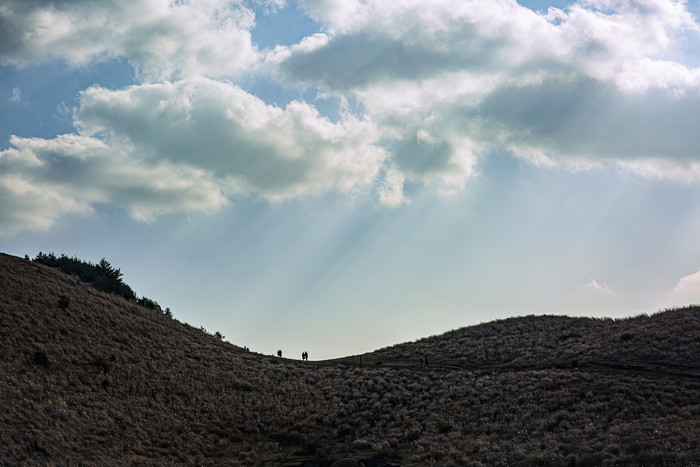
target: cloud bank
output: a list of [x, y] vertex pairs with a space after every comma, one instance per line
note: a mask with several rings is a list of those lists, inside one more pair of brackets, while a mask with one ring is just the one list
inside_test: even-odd
[[127, 59], [136, 69], [141, 78], [153, 80], [192, 75], [225, 76], [247, 69], [257, 60], [257, 52], [251, 43], [250, 29], [254, 26], [254, 14], [239, 1], [205, 0], [201, 1], [135, 0], [109, 0], [96, 2], [87, 0], [31, 0], [7, 0], [0, 9], [0, 63], [22, 66], [52, 59], [64, 60], [76, 66], [117, 58]]
[[690, 303], [700, 303], [700, 270], [698, 272], [682, 277], [671, 292], [669, 294], [670, 299], [676, 303], [680, 303], [684, 305]]
[[[60, 135], [50, 140], [12, 137], [10, 149], [0, 152], [0, 165], [5, 175], [0, 181], [8, 198], [22, 186], [24, 193], [44, 193], [42, 204], [54, 214], [29, 224], [31, 228], [49, 227], [51, 221], [66, 213], [84, 211], [96, 203], [110, 203], [124, 207], [135, 219], [149, 220], [160, 214], [182, 211], [189, 212], [220, 209], [233, 195], [256, 195], [272, 200], [335, 189], [347, 192], [374, 181], [385, 157], [384, 151], [373, 144], [375, 130], [365, 122], [349, 116], [334, 124], [306, 103], [294, 101], [283, 109], [268, 105], [232, 84], [203, 78], [172, 83], [144, 84], [115, 91], [93, 86], [82, 93], [73, 117], [78, 134]], [[7, 231], [22, 227], [22, 203], [8, 202], [0, 222]]]
[[[136, 69], [138, 82], [126, 89], [110, 90], [95, 86], [83, 91], [74, 112], [75, 132], [46, 139], [12, 137], [9, 148], [0, 153], [0, 231], [47, 228], [67, 213], [87, 213], [101, 203], [122, 206], [134, 219], [149, 220], [166, 213], [217, 210], [236, 196], [257, 196], [273, 200], [331, 191], [374, 190], [380, 203], [394, 207], [409, 202], [406, 185], [446, 193], [462, 190], [478, 172], [479, 159], [490, 153], [505, 151], [533, 165], [581, 168], [611, 166], [643, 176], [697, 182], [700, 178], [697, 149], [700, 145], [700, 70], [686, 63], [679, 51], [700, 29], [682, 0], [584, 0], [539, 14], [511, 0], [369, 1], [300, 0], [299, 5], [324, 27], [295, 45], [259, 51], [250, 40], [256, 19], [250, 5], [239, 1], [208, 0], [204, 2], [153, 0], [89, 2], [82, 0], [11, 2], [0, 5], [0, 65], [20, 67], [49, 60], [63, 60], [75, 67], [112, 59], [125, 59]], [[310, 89], [358, 106], [342, 106], [339, 119], [332, 121], [302, 99], [278, 107], [242, 89], [238, 80], [273, 77], [281, 87]], [[284, 2], [259, 2], [271, 14], [284, 7]]]
[[[381, 2], [354, 2], [343, 15], [336, 15], [331, 2], [303, 2], [311, 13], [329, 24], [329, 31], [287, 48], [279, 48], [273, 56], [286, 78], [337, 93], [357, 95], [377, 124], [397, 140], [396, 158], [410, 171], [425, 173], [453, 162], [445, 153], [461, 144], [479, 152], [504, 148], [528, 160], [541, 163], [620, 162], [622, 166], [657, 174], [676, 173], [697, 157], [698, 134], [693, 123], [700, 117], [700, 70], [666, 59], [687, 34], [698, 34], [698, 25], [683, 3], [665, 0], [587, 1], [572, 4], [565, 12], [554, 8], [542, 15], [509, 0], [490, 2], [402, 2], [398, 5]], [[415, 152], [420, 131], [440, 143]], [[665, 168], [658, 160], [672, 161]], [[431, 164], [422, 163], [416, 152]]]

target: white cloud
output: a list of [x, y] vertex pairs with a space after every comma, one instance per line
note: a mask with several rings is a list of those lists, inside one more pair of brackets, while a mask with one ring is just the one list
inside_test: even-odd
[[[434, 178], [436, 172], [451, 173], [458, 187], [474, 174], [474, 162], [480, 153], [501, 148], [540, 166], [562, 165], [576, 170], [608, 164], [622, 168], [649, 165], [648, 160], [672, 162], [654, 165], [658, 177], [678, 178], [678, 168], [697, 157], [700, 137], [693, 124], [700, 119], [700, 69], [668, 59], [688, 34], [698, 34], [700, 29], [683, 2], [670, 0], [592, 0], [575, 3], [565, 10], [552, 9], [544, 16], [508, 0], [459, 1], [343, 2], [310, 0], [303, 3], [315, 18], [326, 23], [328, 31], [288, 48], [279, 47], [267, 60], [278, 65], [284, 79], [321, 87], [332, 93], [358, 98], [384, 136], [394, 141], [393, 164], [408, 178]], [[457, 147], [469, 147], [469, 163], [456, 164], [449, 154]], [[416, 136], [421, 133], [430, 134], [434, 143], [422, 145]], [[344, 14], [337, 14], [333, 8], [343, 3]]]
[[[699, 30], [684, 1], [666, 0], [584, 0], [558, 15], [557, 21], [561, 22], [560, 30], [561, 38], [571, 45], [567, 55], [580, 62], [582, 67], [589, 75], [600, 79], [613, 80], [624, 88], [629, 87], [641, 89], [648, 85], [658, 85], [657, 77], [647, 74], [653, 68], [663, 69], [674, 64], [657, 59], [670, 51], [684, 32]], [[647, 67], [638, 67], [639, 61], [646, 62]]]
[[[421, 2], [410, 1], [406, 2], [368, 2], [361, 4], [348, 3], [347, 8], [355, 13], [338, 14], [326, 5], [336, 2], [312, 2], [321, 5], [311, 10], [320, 13], [330, 24], [330, 30], [324, 40], [306, 41], [290, 48], [288, 57], [282, 64], [283, 69], [290, 77], [334, 90], [363, 89], [386, 81], [419, 80], [440, 76], [449, 72], [474, 70], [480, 73], [515, 66], [529, 58], [533, 59], [532, 36], [540, 36], [539, 29], [552, 27], [543, 18], [513, 2]], [[327, 9], [335, 13], [322, 13]]]
[[0, 181], [1, 189], [0, 232], [12, 234], [25, 229], [47, 229], [63, 216], [72, 213], [89, 213], [97, 203], [108, 203], [126, 209], [134, 219], [149, 220], [160, 214], [172, 212], [190, 212], [217, 209], [226, 203], [226, 199], [221, 193], [221, 187], [202, 171], [195, 168], [158, 161], [146, 162], [139, 158], [135, 147], [126, 143], [110, 144], [100, 139], [85, 135], [67, 134], [51, 139], [12, 137], [11, 148], [0, 152], [0, 168], [4, 175]]
[[615, 309], [619, 306], [623, 305], [629, 298], [623, 290], [614, 290], [607, 283], [591, 278], [588, 282], [576, 285], [568, 294], [569, 306], [573, 303], [576, 305], [571, 309], [585, 309], [608, 310]]
[[683, 277], [682, 277], [674, 288], [669, 294], [669, 298], [675, 303], [679, 304], [700, 303], [700, 271]]
[[365, 2], [311, 1], [302, 2], [312, 14], [329, 25], [327, 41], [290, 47], [290, 56], [283, 66], [292, 77], [334, 89], [364, 88], [382, 81], [407, 79], [418, 80], [460, 70], [474, 72], [480, 75], [497, 70], [519, 78], [533, 72], [564, 74], [573, 72], [596, 78], [615, 81], [622, 87], [641, 89], [650, 85], [669, 85], [676, 81], [698, 83], [697, 72], [689, 77], [677, 64], [660, 59], [676, 45], [684, 33], [700, 30], [683, 2], [668, 0], [593, 0], [573, 4], [565, 10], [551, 9], [545, 16], [519, 5], [515, 0], [480, 0], [469, 2], [450, 0], [427, 2], [416, 0], [397, 2], [369, 1]]
[[284, 108], [268, 105], [258, 98], [229, 83], [200, 78], [172, 83], [148, 84], [115, 91], [94, 87], [84, 92], [75, 115], [75, 125], [85, 134], [105, 134], [112, 145], [126, 140], [135, 146], [144, 159], [191, 165], [216, 174], [217, 178], [226, 181], [233, 192], [256, 193], [268, 199], [276, 199], [333, 189], [348, 191], [358, 185], [372, 183], [385, 157], [384, 151], [373, 145], [377, 135], [372, 123], [348, 115], [336, 124], [321, 116], [315, 108], [303, 102], [293, 101]]
[[700, 145], [700, 133], [693, 130], [693, 122], [700, 118], [700, 88], [682, 97], [663, 89], [650, 89], [642, 93], [631, 93], [621, 90], [614, 85], [590, 78], [548, 79], [538, 83], [523, 85], [514, 84], [502, 86], [484, 97], [477, 108], [464, 107], [452, 109], [458, 119], [478, 118], [482, 128], [487, 128], [488, 134], [496, 133], [515, 148], [539, 148], [546, 154], [561, 160], [576, 158], [594, 160], [618, 161], [652, 159], [687, 160], [697, 157], [697, 149]]
[[386, 173], [383, 180], [377, 190], [381, 204], [392, 207], [399, 206], [410, 202], [404, 195], [403, 186], [404, 188], [405, 177], [402, 172], [390, 168]]
[[89, 205], [77, 199], [61, 187], [50, 184], [37, 184], [18, 175], [0, 175], [0, 235], [13, 235], [23, 230], [45, 230], [51, 227], [60, 217], [74, 213], [89, 213], [91, 209]]
[[354, 22], [358, 22], [361, 18], [362, 12], [367, 7], [357, 0], [299, 0], [299, 4], [305, 9], [314, 20], [326, 23], [335, 30], [349, 28]]
[[13, 87], [11, 95], [8, 101], [14, 103], [19, 103], [23, 102], [23, 98], [22, 96], [21, 89], [18, 87]]
[[257, 59], [257, 53], [251, 43], [250, 30], [254, 25], [254, 14], [239, 1], [219, 0], [195, 1], [185, 0], [174, 2], [167, 0], [110, 0], [97, 2], [81, 0], [39, 1], [7, 0], [0, 8], [0, 63], [23, 65], [49, 59], [61, 59], [76, 65], [119, 57], [126, 57], [142, 78], [159, 79], [180, 75], [228, 76], [249, 68]]
[[606, 283], [600, 283], [594, 279], [590, 279], [588, 283], [577, 286], [579, 289], [602, 295], [611, 296], [615, 294]]
[[688, 183], [693, 183], [700, 182], [700, 161], [679, 161], [657, 158], [655, 159], [644, 159], [628, 161], [620, 161], [616, 164], [622, 169], [634, 173], [646, 178], [655, 179], [665, 179]]
[[263, 11], [267, 14], [276, 14], [277, 10], [286, 7], [286, 0], [254, 0], [254, 3], [263, 6]]
[[[290, 47], [278, 47], [263, 57], [250, 41], [255, 16], [242, 0], [31, 1], [8, 0], [0, 5], [0, 64], [22, 65], [57, 58], [78, 66], [121, 56], [135, 66], [142, 84], [115, 91], [93, 86], [82, 93], [73, 117], [77, 133], [45, 140], [14, 137], [11, 148], [0, 153], [5, 199], [16, 199], [20, 185], [30, 198], [33, 187], [53, 194], [58, 214], [46, 217], [48, 224], [68, 212], [84, 212], [97, 203], [116, 203], [136, 218], [146, 220], [167, 212], [217, 210], [235, 195], [253, 195], [272, 200], [336, 190], [345, 192], [375, 186], [381, 203], [395, 206], [408, 202], [404, 189], [407, 183], [445, 193], [460, 191], [477, 172], [480, 155], [502, 149], [540, 167], [560, 165], [576, 170], [607, 165], [645, 176], [700, 181], [697, 149], [700, 145], [700, 69], [671, 60], [675, 46], [700, 29], [681, 0], [586, 0], [541, 15], [510, 0], [379, 1], [303, 0], [299, 4], [325, 28]], [[332, 123], [307, 102], [293, 101], [284, 107], [273, 106], [224, 79], [241, 79], [246, 72], [246, 82], [256, 80], [256, 73], [271, 73], [284, 85], [302, 85], [359, 106], [342, 106], [340, 119]], [[283, 0], [257, 0], [271, 12], [286, 5]], [[20, 226], [22, 217], [4, 215], [3, 223]], [[14, 213], [11, 202], [2, 210]]]
[[[104, 203], [121, 206], [137, 220], [149, 220], [162, 213], [218, 210], [232, 195], [256, 195], [273, 200], [334, 190], [347, 191], [374, 184], [385, 157], [384, 150], [372, 144], [377, 134], [370, 123], [350, 116], [334, 123], [320, 116], [314, 108], [302, 102], [292, 102], [284, 109], [268, 105], [232, 84], [200, 78], [173, 83], [145, 84], [115, 91], [94, 87], [83, 92], [73, 118], [80, 133], [63, 135], [50, 139], [12, 137], [10, 149], [0, 152], [0, 169], [14, 177], [6, 180], [5, 202], [2, 207], [4, 230], [19, 229], [23, 219], [14, 215], [33, 191], [20, 195], [13, 189], [13, 180], [22, 180], [38, 189], [59, 190], [70, 206], [87, 206]], [[46, 218], [49, 224], [62, 214], [76, 209], [56, 209], [57, 214]], [[37, 227], [28, 222], [26, 228]]]

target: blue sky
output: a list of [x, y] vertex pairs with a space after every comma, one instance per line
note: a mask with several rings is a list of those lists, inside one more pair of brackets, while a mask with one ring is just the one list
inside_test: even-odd
[[357, 353], [497, 318], [535, 313], [622, 317], [700, 301], [700, 27], [698, 2], [659, 0], [594, 0], [563, 2], [498, 0], [407, 2], [308, 0], [171, 2], [166, 0], [25, 2], [9, 0], [0, 12], [0, 251], [21, 256], [50, 250], [94, 261], [107, 257], [136, 291], [172, 309], [177, 319], [223, 333], [229, 341], [270, 355], [279, 348], [292, 357], [307, 349], [312, 359]]

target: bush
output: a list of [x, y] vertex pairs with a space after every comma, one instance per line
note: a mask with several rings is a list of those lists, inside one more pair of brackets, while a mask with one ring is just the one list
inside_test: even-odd
[[620, 337], [620, 341], [624, 342], [632, 340], [634, 337], [635, 336], [631, 333], [627, 332], [625, 333], [623, 333]]
[[33, 361], [37, 364], [44, 367], [48, 367], [50, 363], [48, 357], [47, 353], [43, 350], [40, 349], [35, 352], [33, 356]]
[[69, 298], [62, 294], [59, 298], [58, 304], [58, 308], [62, 310], [66, 310], [69, 306], [70, 302]]
[[142, 297], [136, 301], [138, 304], [149, 309], [161, 311], [161, 307], [157, 302], [146, 297]]

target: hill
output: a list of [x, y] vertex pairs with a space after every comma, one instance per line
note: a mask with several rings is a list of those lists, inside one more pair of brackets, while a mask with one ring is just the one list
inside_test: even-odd
[[369, 356], [368, 362], [381, 361], [386, 365], [399, 365], [403, 362], [419, 362], [421, 357], [429, 358], [434, 367], [470, 369], [486, 369], [507, 371], [523, 369], [569, 368], [573, 359], [577, 359], [578, 367], [589, 371], [636, 372], [695, 377], [700, 377], [700, 368], [696, 353], [700, 348], [700, 314], [697, 307], [663, 311], [652, 316], [642, 315], [631, 318], [615, 320], [608, 318], [575, 318], [563, 316], [529, 316], [506, 319], [469, 327], [376, 351]]
[[[0, 465], [88, 464], [189, 465], [331, 465], [331, 461], [349, 456], [370, 465], [694, 465], [700, 457], [700, 381], [697, 357], [700, 350], [700, 309], [692, 307], [624, 320], [598, 320], [547, 316], [515, 318], [467, 328], [374, 352], [360, 356], [324, 362], [299, 362], [251, 353], [125, 298], [101, 292], [74, 277], [33, 262], [0, 253]], [[569, 368], [572, 355], [579, 359], [579, 370]], [[418, 366], [421, 356], [429, 358], [429, 368]]]

